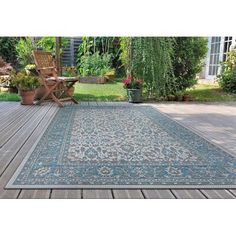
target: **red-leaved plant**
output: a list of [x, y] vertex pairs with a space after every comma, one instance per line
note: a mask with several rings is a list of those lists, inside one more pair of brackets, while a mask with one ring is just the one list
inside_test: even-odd
[[0, 75], [9, 75], [13, 69], [11, 65], [10, 64], [5, 62], [1, 56], [0, 58]]
[[130, 75], [128, 75], [127, 78], [122, 81], [124, 85], [124, 88], [129, 89], [140, 89], [142, 88], [143, 80], [139, 79], [137, 79], [133, 77]]

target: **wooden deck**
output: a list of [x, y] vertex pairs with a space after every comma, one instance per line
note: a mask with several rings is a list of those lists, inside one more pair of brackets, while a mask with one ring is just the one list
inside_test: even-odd
[[[171, 199], [180, 198], [185, 199], [189, 198], [193, 199], [212, 198], [221, 198], [226, 199], [236, 198], [236, 190], [232, 189], [224, 189], [220, 190], [206, 189], [140, 189], [86, 189], [67, 190], [63, 189], [27, 190], [22, 189], [16, 190], [5, 190], [4, 187], [7, 183], [17, 168], [24, 158], [26, 154], [37, 139], [39, 134], [45, 130], [56, 113], [59, 108], [54, 104], [50, 103], [39, 106], [22, 106], [18, 103], [12, 102], [0, 102], [0, 198], [25, 198], [29, 199], [34, 198], [40, 199], [47, 198], [54, 199], [58, 198], [77, 199], [81, 198], [86, 199], [109, 198], [122, 199], [126, 198], [133, 199]], [[195, 129], [207, 138], [220, 145], [236, 155], [236, 103], [228, 104], [209, 105], [195, 104], [182, 104], [177, 103], [173, 104], [151, 104], [156, 108], [169, 115], [188, 126]], [[99, 105], [103, 104], [111, 105], [111, 103], [81, 102], [80, 106]]]

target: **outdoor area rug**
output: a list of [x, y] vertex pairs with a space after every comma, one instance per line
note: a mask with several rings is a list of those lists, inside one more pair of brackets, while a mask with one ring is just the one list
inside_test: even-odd
[[121, 105], [90, 106], [70, 105], [60, 109], [48, 127], [25, 158], [7, 185], [6, 188], [96, 188], [232, 188], [236, 187], [236, 158], [192, 131], [186, 128], [150, 106], [138, 105]]

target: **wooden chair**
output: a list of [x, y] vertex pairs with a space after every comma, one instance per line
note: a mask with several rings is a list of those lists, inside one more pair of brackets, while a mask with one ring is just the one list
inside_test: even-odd
[[47, 52], [39, 51], [35, 50], [33, 51], [32, 52], [33, 56], [36, 66], [37, 72], [38, 70], [40, 80], [40, 84], [44, 86], [46, 91], [44, 95], [42, 97], [37, 103], [37, 104], [41, 104], [44, 100], [50, 97], [53, 100], [61, 107], [63, 107], [63, 101], [68, 101], [70, 100], [77, 104], [79, 103], [68, 93], [69, 87], [68, 88], [69, 84], [71, 88], [78, 80], [78, 78], [74, 77], [58, 77], [57, 70], [55, 62], [51, 53]]

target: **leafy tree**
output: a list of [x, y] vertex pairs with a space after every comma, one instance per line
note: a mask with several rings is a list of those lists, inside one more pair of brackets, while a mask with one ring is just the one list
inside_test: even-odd
[[137, 78], [142, 79], [146, 82], [144, 83], [148, 97], [157, 97], [166, 96], [170, 94], [174, 94], [176, 91], [176, 84], [172, 65], [173, 47], [174, 39], [170, 37], [136, 37], [131, 39], [131, 53], [130, 57], [131, 63], [131, 75]]
[[177, 78], [177, 90], [182, 91], [189, 87], [190, 87], [197, 83], [196, 76], [202, 69], [203, 65], [203, 60], [206, 55], [208, 49], [207, 46], [207, 39], [202, 37], [176, 37], [175, 40], [173, 56], [173, 60], [172, 60], [174, 76]]
[[15, 37], [0, 37], [0, 56], [7, 62], [13, 64], [11, 65], [16, 65], [17, 61], [17, 58], [16, 45], [18, 42], [19, 38]]
[[[37, 47], [41, 47], [44, 51], [52, 52], [55, 53], [56, 47], [56, 37], [41, 37], [37, 42]], [[61, 47], [63, 48], [67, 46], [69, 41], [64, 37], [62, 37], [61, 40]]]

